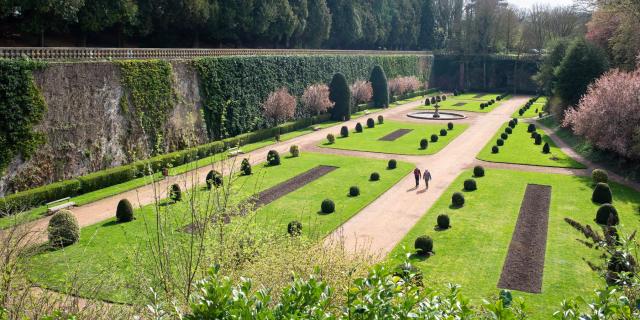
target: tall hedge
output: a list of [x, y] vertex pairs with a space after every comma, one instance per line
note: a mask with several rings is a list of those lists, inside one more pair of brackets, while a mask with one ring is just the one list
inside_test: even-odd
[[334, 106], [331, 110], [331, 119], [339, 121], [344, 120], [349, 120], [350, 116], [351, 93], [345, 76], [341, 73], [336, 73], [333, 77], [329, 87], [330, 92], [329, 99], [334, 102]]
[[[404, 55], [375, 56], [371, 55], [336, 56], [327, 55], [315, 56], [231, 56], [201, 58], [194, 61], [200, 77], [201, 93], [203, 100], [205, 120], [210, 138], [218, 139], [266, 127], [266, 123], [262, 115], [260, 105], [270, 93], [280, 87], [286, 86], [293, 95], [300, 97], [307, 86], [316, 83], [328, 84], [335, 72], [341, 72], [351, 81], [368, 79], [372, 66], [379, 65], [386, 71], [388, 77], [405, 76], [416, 76], [422, 79], [428, 78], [432, 58], [428, 56]], [[305, 117], [309, 115], [299, 105], [296, 116]]]
[[43, 119], [46, 109], [45, 100], [35, 85], [32, 71], [43, 67], [43, 64], [29, 61], [0, 59], [0, 173], [3, 173], [12, 160], [18, 155], [28, 159], [44, 141], [43, 135], [35, 131], [34, 127]]
[[373, 95], [372, 99], [374, 107], [381, 108], [388, 107], [389, 103], [389, 95], [387, 78], [385, 73], [381, 66], [377, 65], [371, 70], [370, 81], [373, 91]]

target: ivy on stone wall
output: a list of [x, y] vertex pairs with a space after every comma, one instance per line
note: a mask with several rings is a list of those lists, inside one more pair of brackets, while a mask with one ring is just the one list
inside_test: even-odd
[[33, 129], [42, 120], [46, 111], [46, 105], [44, 99], [35, 84], [32, 72], [37, 69], [43, 68], [45, 64], [36, 62], [23, 60], [0, 60], [0, 173], [4, 171], [14, 158], [19, 155], [27, 160], [45, 140], [44, 136]]
[[[424, 80], [429, 78], [432, 57], [411, 55], [369, 56], [275, 56], [215, 57], [198, 59], [194, 62], [200, 75], [201, 94], [203, 100], [205, 120], [210, 138], [218, 139], [266, 127], [266, 123], [262, 115], [261, 104], [269, 93], [285, 85], [293, 95], [299, 98], [307, 86], [314, 83], [328, 83], [336, 72], [344, 73], [349, 83], [359, 80], [367, 80], [374, 65], [381, 65], [389, 78], [400, 76], [416, 76]], [[300, 118], [310, 115], [299, 106], [296, 116]]]
[[133, 112], [132, 117], [140, 126], [149, 140], [148, 144], [153, 156], [164, 152], [164, 129], [176, 102], [176, 95], [173, 87], [172, 68], [170, 62], [159, 60], [129, 60], [117, 62], [121, 67], [123, 83], [128, 95], [130, 104], [124, 99], [121, 108], [123, 112]]

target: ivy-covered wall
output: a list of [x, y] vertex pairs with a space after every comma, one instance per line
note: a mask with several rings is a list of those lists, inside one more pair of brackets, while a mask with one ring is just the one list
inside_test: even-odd
[[[285, 85], [293, 95], [299, 98], [308, 85], [316, 83], [328, 83], [335, 72], [343, 73], [350, 84], [358, 80], [368, 80], [370, 72], [374, 65], [379, 64], [383, 67], [388, 78], [399, 76], [416, 76], [424, 80], [429, 78], [432, 61], [430, 57], [422, 56], [362, 56], [279, 56], [221, 57], [204, 58], [194, 61], [200, 75], [206, 124], [211, 138], [216, 139], [231, 136], [265, 127], [266, 123], [262, 115], [261, 104], [271, 92]], [[309, 116], [299, 105], [297, 113], [299, 117]]]

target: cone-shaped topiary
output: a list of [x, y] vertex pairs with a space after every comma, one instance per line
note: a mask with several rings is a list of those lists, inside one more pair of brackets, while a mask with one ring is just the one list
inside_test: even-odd
[[440, 132], [440, 136], [447, 136], [447, 130], [443, 129], [441, 129]]
[[434, 134], [432, 134], [430, 138], [431, 142], [437, 142], [439, 138], [438, 135]]
[[48, 237], [50, 245], [54, 247], [64, 247], [72, 244], [78, 241], [80, 236], [80, 229], [76, 218], [69, 210], [60, 210], [53, 215], [49, 222], [47, 232], [48, 230]]
[[345, 77], [342, 73], [335, 73], [330, 83], [329, 88], [330, 92], [329, 97], [330, 101], [335, 104], [331, 110], [331, 119], [335, 121], [344, 121], [350, 119], [350, 115], [351, 93], [347, 81]]
[[544, 146], [543, 144], [542, 152], [545, 154], [549, 154], [550, 152], [550, 146], [548, 142], [545, 142]]
[[345, 138], [349, 136], [349, 131], [347, 126], [342, 126], [340, 132], [341, 137]]
[[389, 97], [388, 84], [386, 76], [384, 71], [380, 65], [375, 65], [371, 72], [369, 81], [370, 81], [373, 91], [372, 98], [373, 102], [373, 106], [377, 108], [383, 108], [388, 107], [389, 103]]
[[485, 173], [484, 168], [481, 166], [475, 166], [473, 170], [474, 176], [475, 177], [484, 177]]
[[592, 196], [592, 201], [599, 204], [612, 203], [612, 193], [608, 184], [604, 183], [597, 183], [594, 189]]
[[443, 230], [450, 228], [450, 220], [449, 216], [445, 214], [440, 214], [442, 215], [438, 215], [437, 220], [437, 225], [438, 229]]
[[219, 187], [223, 185], [223, 178], [222, 176], [219, 172], [212, 170], [210, 171], [209, 171], [206, 177], [206, 181], [207, 187], [209, 190], [213, 187]]
[[496, 154], [499, 153], [499, 147], [494, 145], [492, 148], [492, 153]]
[[292, 237], [301, 235], [302, 231], [302, 223], [296, 220], [289, 222], [287, 226], [287, 231], [290, 236], [292, 236]]
[[267, 162], [269, 166], [276, 166], [281, 164], [280, 156], [278, 152], [275, 150], [269, 150], [267, 156]]
[[362, 133], [363, 132], [363, 128], [361, 124], [358, 122], [355, 127], [355, 131], [358, 133]]
[[454, 126], [455, 125], [451, 122], [450, 121], [447, 125], [448, 130], [453, 130]]
[[325, 214], [329, 214], [335, 212], [335, 205], [333, 201], [329, 199], [326, 199], [322, 201], [321, 206], [321, 212]]
[[378, 115], [377, 120], [378, 118], [378, 124], [383, 124], [384, 122], [384, 117], [382, 115]]
[[475, 180], [473, 179], [466, 179], [463, 184], [464, 186], [464, 190], [467, 191], [474, 191], [477, 189], [477, 185]]
[[241, 167], [240, 169], [242, 173], [242, 175], [251, 175], [252, 173], [252, 168], [250, 163], [248, 159], [246, 158], [244, 158], [241, 163]]
[[376, 181], [380, 180], [380, 174], [376, 172], [372, 172], [374, 173], [371, 173], [370, 177], [370, 181]]
[[608, 203], [604, 203], [598, 208], [595, 221], [599, 224], [604, 225], [616, 226], [619, 222], [619, 219], [617, 211], [614, 206]]
[[130, 202], [126, 199], [121, 199], [123, 200], [120, 200], [117, 206], [116, 213], [116, 218], [118, 222], [129, 222], [133, 220], [134, 219], [134, 215], [133, 208]]
[[177, 184], [172, 184], [169, 191], [169, 197], [172, 201], [177, 202], [182, 200], [182, 194], [180, 186]]
[[433, 253], [433, 242], [431, 238], [429, 236], [423, 235], [424, 236], [420, 236], [415, 240], [414, 245], [414, 247], [417, 253], [421, 255], [428, 255], [432, 253]]
[[464, 205], [465, 201], [464, 196], [463, 194], [459, 192], [455, 192], [452, 196], [452, 205], [455, 207], [461, 207]]
[[375, 122], [372, 118], [368, 118], [366, 122], [367, 123], [367, 127], [370, 128], [374, 128], [375, 126]]
[[392, 159], [388, 161], [388, 167], [386, 168], [391, 169], [396, 169], [397, 165], [397, 161], [394, 159]]
[[328, 144], [334, 144], [335, 142], [335, 136], [333, 134], [329, 133], [328, 135], [327, 133], [326, 139], [327, 137]]
[[360, 195], [360, 191], [358, 186], [351, 186], [349, 190], [349, 196], [354, 197], [356, 197]]
[[608, 175], [607, 171], [600, 169], [594, 169], [592, 172], [592, 179], [594, 183], [608, 183]]
[[289, 150], [291, 157], [299, 157], [300, 153], [299, 147], [296, 145], [291, 145]]
[[425, 150], [423, 149], [427, 149], [428, 145], [428, 143], [427, 139], [421, 139], [420, 142], [420, 149]]

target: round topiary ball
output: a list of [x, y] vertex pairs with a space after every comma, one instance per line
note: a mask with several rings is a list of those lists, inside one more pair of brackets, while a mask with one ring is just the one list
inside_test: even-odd
[[513, 132], [513, 129], [511, 127], [507, 127], [506, 129], [505, 127], [505, 133], [510, 134], [514, 133]]
[[374, 128], [375, 126], [375, 122], [372, 118], [368, 118], [366, 124], [367, 122], [367, 127], [370, 128]]
[[430, 138], [431, 142], [437, 142], [439, 138], [438, 135], [434, 134], [432, 134]]
[[604, 183], [597, 183], [594, 189], [592, 196], [592, 201], [599, 204], [612, 203], [612, 193], [608, 184]]
[[300, 153], [300, 150], [298, 146], [296, 145], [291, 145], [289, 150], [291, 157], [299, 157]]
[[356, 197], [360, 195], [360, 191], [358, 186], [351, 186], [349, 190], [349, 196], [354, 197]]
[[180, 186], [177, 184], [172, 184], [169, 191], [169, 197], [172, 201], [177, 202], [182, 200], [182, 194]]
[[496, 141], [497, 146], [503, 146], [504, 144], [504, 140], [500, 138]]
[[293, 237], [301, 235], [302, 231], [302, 223], [296, 220], [289, 222], [287, 226], [287, 231], [289, 235]]
[[463, 194], [459, 192], [455, 192], [452, 196], [452, 205], [455, 207], [461, 207], [464, 205], [465, 201], [464, 196]]
[[428, 145], [428, 143], [427, 139], [421, 139], [420, 142], [420, 149], [424, 150], [427, 149]]
[[397, 165], [397, 161], [394, 159], [392, 159], [388, 161], [388, 167], [386, 168], [391, 169], [396, 169]]
[[212, 171], [209, 171], [206, 177], [206, 181], [207, 187], [209, 190], [213, 188], [211, 187], [215, 187], [217, 188], [223, 185], [223, 179], [222, 175], [218, 172], [214, 170], [210, 170]]
[[281, 164], [280, 156], [278, 152], [275, 150], [269, 150], [267, 156], [267, 162], [269, 166], [276, 166]]
[[449, 216], [445, 214], [440, 214], [442, 215], [438, 215], [437, 220], [437, 225], [438, 229], [443, 230], [450, 228], [450, 220]]
[[508, 125], [510, 126], [508, 127], [513, 129], [514, 127], [515, 129], [516, 123], [514, 120], [510, 120]]
[[475, 180], [473, 179], [466, 179], [463, 184], [464, 186], [464, 190], [467, 191], [473, 191], [477, 190], [477, 185]]
[[530, 132], [534, 132], [536, 131], [536, 127], [535, 124], [531, 123], [532, 124], [529, 124], [527, 131]]
[[133, 208], [130, 202], [126, 199], [121, 199], [123, 200], [120, 200], [117, 206], [116, 213], [116, 218], [118, 222], [129, 222], [133, 220], [134, 219], [134, 215]]
[[481, 166], [475, 166], [473, 170], [474, 176], [475, 177], [484, 177], [485, 173], [484, 168]]
[[497, 146], [493, 146], [492, 149], [492, 153], [496, 154], [499, 153], [499, 147]]
[[376, 172], [372, 172], [374, 173], [371, 173], [370, 177], [370, 181], [379, 181], [380, 179], [380, 174]]
[[508, 135], [507, 133], [503, 133], [502, 132], [501, 137], [503, 140], [507, 140], [509, 136]]
[[440, 132], [440, 136], [447, 136], [447, 130], [445, 129], [441, 129]]
[[448, 130], [453, 130], [454, 126], [455, 125], [451, 122], [450, 121], [447, 125]]
[[70, 245], [78, 241], [80, 236], [80, 229], [76, 218], [69, 210], [60, 210], [53, 215], [49, 222], [47, 232], [48, 230], [48, 238], [51, 246], [60, 248]]
[[594, 169], [592, 172], [592, 179], [594, 183], [608, 183], [608, 175], [607, 171], [600, 169]]
[[420, 236], [415, 240], [414, 245], [414, 247], [417, 253], [421, 255], [428, 255], [432, 253], [433, 253], [433, 242], [431, 238], [429, 236], [423, 235], [424, 236]]
[[378, 118], [378, 124], [383, 124], [384, 122], [384, 117], [382, 115], [378, 115], [377, 120]]
[[358, 122], [355, 127], [355, 131], [358, 133], [362, 133], [363, 132], [363, 128], [361, 124]]
[[618, 213], [614, 206], [608, 203], [605, 203], [598, 208], [595, 221], [599, 224], [613, 226], [618, 225], [619, 221]]
[[242, 175], [251, 175], [252, 173], [252, 168], [248, 158], [244, 158], [241, 163], [241, 167], [240, 169], [242, 173]]
[[349, 131], [347, 126], [342, 126], [340, 131], [341, 137], [345, 138], [349, 136]]
[[321, 212], [325, 214], [329, 214], [335, 212], [335, 205], [333, 201], [329, 199], [326, 199], [322, 201], [321, 206]]

